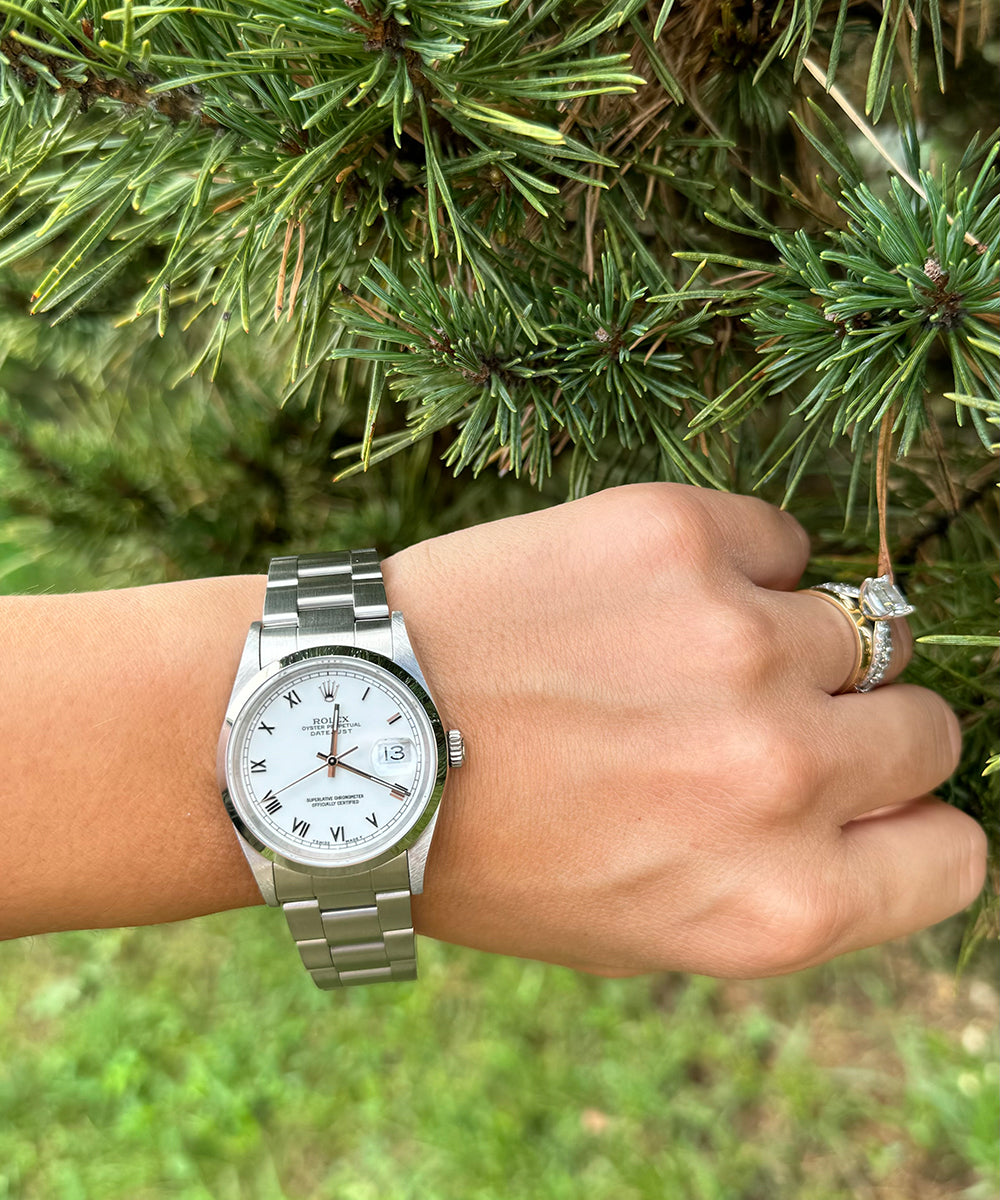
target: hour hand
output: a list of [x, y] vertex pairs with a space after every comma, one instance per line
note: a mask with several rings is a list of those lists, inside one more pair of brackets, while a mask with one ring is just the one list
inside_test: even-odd
[[330, 754], [322, 752], [317, 752], [316, 757], [324, 761], [329, 766], [335, 767], [339, 765], [347, 769], [347, 764], [342, 762], [343, 758], [357, 750], [359, 746], [355, 746], [349, 750], [341, 752], [339, 755]]
[[337, 744], [339, 728], [339, 703], [334, 705], [333, 724], [329, 755], [328, 776], [332, 777], [335, 775], [337, 763], [336, 757], [337, 753]]

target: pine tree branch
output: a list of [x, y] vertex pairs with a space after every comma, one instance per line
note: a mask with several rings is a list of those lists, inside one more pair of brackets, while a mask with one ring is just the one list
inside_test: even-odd
[[954, 509], [941, 509], [935, 514], [922, 512], [921, 517], [931, 516], [930, 522], [910, 537], [897, 544], [895, 555], [896, 567], [903, 573], [918, 562], [925, 546], [936, 539], [946, 537], [953, 525], [971, 510], [986, 502], [995, 491], [996, 468], [994, 463], [987, 463], [965, 483], [962, 495]]
[[[864, 120], [847, 98], [841, 89], [834, 85], [827, 86], [829, 72], [824, 73], [814, 61], [808, 56], [802, 61], [816, 80], [825, 86], [827, 91], [852, 122], [896, 174], [908, 184], [912, 189], [925, 203], [929, 203], [928, 197], [920, 183], [893, 157], [868, 122]], [[987, 247], [967, 230], [964, 235], [965, 241], [979, 253], [986, 253]], [[948, 214], [947, 219], [949, 224], [954, 224], [953, 218]]]

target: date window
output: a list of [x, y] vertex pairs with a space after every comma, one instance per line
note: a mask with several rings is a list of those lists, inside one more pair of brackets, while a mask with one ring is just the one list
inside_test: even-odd
[[411, 766], [414, 760], [414, 746], [412, 741], [407, 739], [382, 739], [373, 746], [372, 759], [375, 768], [384, 772], [401, 771]]

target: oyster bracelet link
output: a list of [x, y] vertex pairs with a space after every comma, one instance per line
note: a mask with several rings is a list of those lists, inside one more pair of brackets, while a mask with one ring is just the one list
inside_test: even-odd
[[390, 612], [378, 558], [374, 550], [277, 557], [270, 562], [262, 620], [250, 627], [218, 743], [219, 787], [239, 842], [267, 904], [282, 907], [303, 962], [319, 988], [416, 978], [416, 956], [410, 896], [423, 890], [424, 868], [448, 768], [461, 767], [465, 751], [460, 731], [445, 732], [412, 649], [401, 612]]

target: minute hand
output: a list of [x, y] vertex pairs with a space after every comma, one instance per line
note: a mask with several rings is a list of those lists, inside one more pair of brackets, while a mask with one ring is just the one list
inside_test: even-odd
[[410, 794], [410, 790], [399, 784], [392, 783], [383, 779], [379, 778], [341, 760], [338, 760], [338, 765], [341, 769], [349, 771], [362, 777], [386, 787], [392, 791], [407, 796]]

